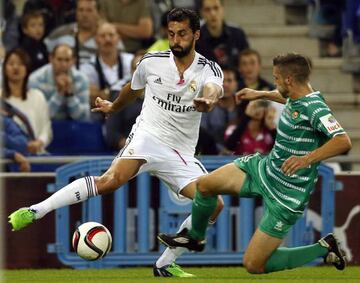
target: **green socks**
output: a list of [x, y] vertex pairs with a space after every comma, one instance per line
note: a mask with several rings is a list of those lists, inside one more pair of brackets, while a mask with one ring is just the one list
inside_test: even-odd
[[217, 196], [204, 197], [200, 192], [196, 191], [195, 199], [193, 200], [192, 207], [192, 228], [188, 233], [193, 239], [201, 240], [205, 239], [205, 236], [208, 224], [208, 220], [213, 213], [217, 205]]
[[265, 266], [265, 271], [266, 273], [284, 270], [287, 269], [292, 269], [297, 267], [302, 266], [310, 262], [319, 257], [327, 255], [328, 249], [324, 247], [317, 243], [315, 244], [301, 247], [291, 248], [279, 248], [272, 253]]

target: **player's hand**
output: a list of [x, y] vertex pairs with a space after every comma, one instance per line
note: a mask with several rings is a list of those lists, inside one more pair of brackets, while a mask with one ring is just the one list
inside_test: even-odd
[[217, 101], [214, 100], [201, 97], [202, 98], [194, 98], [193, 100], [193, 104], [196, 110], [196, 111], [201, 112], [210, 112], [215, 106]]
[[291, 156], [284, 162], [281, 168], [285, 175], [287, 176], [291, 176], [297, 171], [304, 168], [308, 167], [311, 164], [309, 164], [307, 156]]
[[255, 90], [248, 88], [244, 88], [239, 91], [235, 93], [235, 100], [236, 104], [238, 104], [243, 100], [255, 100], [261, 98], [262, 95], [260, 91]]
[[95, 112], [101, 112], [105, 114], [109, 114], [113, 112], [113, 111], [112, 107], [113, 103], [107, 100], [105, 100], [99, 97], [98, 96], [95, 100], [95, 108], [94, 108], [90, 111]]

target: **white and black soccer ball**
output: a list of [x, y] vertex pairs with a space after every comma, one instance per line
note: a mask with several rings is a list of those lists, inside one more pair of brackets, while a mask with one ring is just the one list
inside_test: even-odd
[[112, 244], [112, 237], [108, 229], [103, 225], [99, 223], [95, 222], [86, 222], [79, 226], [73, 234], [72, 245], [76, 253], [82, 258], [86, 260], [92, 261], [97, 260], [102, 258], [110, 251]]

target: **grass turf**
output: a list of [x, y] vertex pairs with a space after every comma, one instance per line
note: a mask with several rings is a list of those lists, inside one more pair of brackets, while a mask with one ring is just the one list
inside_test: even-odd
[[327, 283], [338, 282], [360, 282], [360, 267], [348, 267], [345, 271], [341, 272], [332, 267], [307, 267], [286, 271], [263, 275], [254, 275], [248, 274], [242, 267], [208, 267], [200, 268], [188, 267], [183, 270], [195, 274], [197, 278], [155, 278], [152, 274], [152, 268], [148, 268], [127, 268], [90, 270], [54, 269], [32, 270], [6, 270], [2, 273], [6, 283], [14, 282], [57, 282], [61, 283], [70, 282], [77, 283], [84, 282], [88, 283], [93, 282], [119, 282], [123, 283], [130, 282], [144, 282], [148, 283], [155, 282], [163, 282], [172, 280], [176, 282], [194, 282], [198, 283], [203, 282], [209, 283], [218, 282], [249, 282], [253, 283], [260, 282], [272, 283], [285, 282], [298, 283], [302, 282], [306, 283], [321, 282]]

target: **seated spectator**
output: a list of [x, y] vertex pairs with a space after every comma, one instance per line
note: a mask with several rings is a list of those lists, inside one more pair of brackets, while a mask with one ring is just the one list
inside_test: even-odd
[[[105, 141], [107, 145], [110, 150], [117, 151], [124, 147], [126, 140], [130, 133], [132, 128], [136, 121], [136, 119], [140, 113], [142, 108], [143, 100], [141, 99], [137, 99], [126, 107], [120, 111], [112, 114], [105, 121]], [[144, 50], [139, 50], [135, 55], [132, 60], [131, 65], [132, 69], [131, 70], [133, 75], [136, 68], [138, 62], [140, 61], [144, 54]], [[113, 92], [113, 100], [117, 97], [118, 93]]]
[[245, 113], [248, 119], [242, 119], [238, 125], [232, 125], [226, 130], [225, 137], [225, 147], [224, 154], [247, 155], [258, 152], [264, 154], [270, 152], [275, 140], [276, 129], [273, 120], [274, 116], [272, 111], [268, 112], [270, 105], [269, 101], [261, 100], [255, 100], [248, 103]]
[[169, 45], [168, 35], [167, 20], [168, 11], [164, 13], [163, 13], [161, 17], [161, 25], [159, 33], [159, 38], [148, 48], [148, 52], [163, 51], [167, 50], [170, 48]]
[[52, 52], [54, 48], [60, 44], [66, 44], [74, 49], [76, 62], [75, 63], [76, 68], [79, 68], [81, 64], [87, 63], [93, 55], [96, 55], [97, 49], [95, 38], [97, 27], [100, 20], [99, 5], [97, 0], [78, 0], [76, 6], [76, 21], [77, 22], [61, 26], [54, 30], [45, 40], [49, 52]]
[[138, 50], [144, 48], [143, 42], [150, 39], [153, 34], [153, 23], [151, 18], [149, 5], [147, 0], [121, 0], [117, 1], [109, 0], [100, 0], [101, 11], [104, 17], [110, 22], [114, 23], [121, 38], [125, 46], [125, 52], [135, 53]]
[[39, 11], [32, 11], [24, 15], [21, 20], [21, 27], [23, 35], [20, 41], [20, 47], [27, 52], [31, 60], [31, 64], [29, 72], [31, 72], [48, 63], [48, 55], [47, 48], [43, 41], [44, 31], [45, 33], [43, 14]]
[[239, 62], [238, 68], [240, 76], [239, 85], [239, 89], [245, 88], [245, 87], [257, 90], [271, 90], [275, 88], [272, 84], [267, 81], [260, 76], [261, 68], [261, 59], [260, 55], [256, 50], [250, 49], [246, 49], [239, 53], [238, 63]]
[[201, 35], [196, 45], [196, 51], [203, 55], [208, 59], [216, 62], [220, 65], [225, 65], [233, 67], [237, 67], [239, 53], [243, 50], [249, 47], [246, 35], [242, 29], [228, 25], [224, 20], [224, 10], [223, 1], [219, 0], [200, 0], [201, 8], [201, 14], [205, 22], [200, 31]]
[[40, 11], [44, 16], [46, 29], [45, 34], [47, 35], [57, 27], [66, 23], [70, 23], [75, 21], [75, 12], [76, 0], [60, 0], [62, 1], [56, 0], [27, 0], [24, 6], [23, 15], [33, 11]]
[[228, 67], [223, 67], [224, 81], [223, 87], [224, 89], [224, 93], [223, 97], [219, 99], [218, 103], [212, 111], [208, 113], [203, 113], [201, 122], [201, 126], [203, 130], [211, 134], [216, 143], [219, 150], [223, 149], [225, 131], [229, 124], [229, 123], [233, 122], [236, 117], [236, 106], [234, 98], [234, 94], [238, 88], [237, 85], [236, 70]]
[[51, 141], [52, 137], [52, 133], [48, 107], [46, 100], [42, 92], [35, 89], [28, 89], [27, 82], [28, 82], [29, 60], [28, 55], [22, 49], [14, 49], [6, 54], [3, 67], [4, 81], [1, 93], [3, 98], [6, 102], [4, 102], [8, 112], [13, 115], [14, 119], [28, 136], [30, 140], [28, 147], [29, 152], [33, 154], [39, 154], [44, 152], [46, 147]]
[[1, 137], [3, 144], [1, 152], [1, 157], [11, 159], [18, 164], [20, 172], [29, 172], [31, 169], [30, 164], [26, 157], [28, 154], [27, 147], [29, 142], [28, 137], [21, 129], [8, 113], [2, 109], [0, 109], [2, 119], [3, 123], [2, 127], [0, 127]]
[[54, 49], [50, 56], [50, 63], [40, 68], [30, 75], [29, 80], [29, 87], [41, 90], [44, 94], [49, 106], [50, 114], [51, 119], [62, 120], [72, 119], [73, 120], [88, 120], [90, 116], [89, 91], [89, 86], [87, 77], [79, 71], [74, 68], [74, 54], [72, 49], [68, 45], [62, 44], [54, 48]]
[[[239, 83], [239, 89], [245, 88], [249, 88], [257, 90], [270, 90], [275, 89], [275, 86], [261, 77], [261, 57], [259, 53], [255, 50], [251, 49], [247, 49], [242, 51], [239, 55], [239, 66], [238, 68], [240, 76]], [[272, 110], [275, 114], [275, 120], [277, 124], [280, 118], [280, 115], [285, 105], [276, 102], [272, 102], [272, 107], [276, 108]]]
[[[113, 100], [114, 96], [118, 94], [124, 84], [131, 79], [131, 62], [134, 56], [132, 54], [118, 51], [117, 47], [120, 40], [119, 36], [114, 25], [110, 23], [101, 23], [96, 34], [96, 41], [98, 48], [98, 54], [90, 59], [90, 63], [81, 65], [81, 71], [86, 74], [89, 80], [90, 88], [90, 96], [91, 106], [94, 106], [95, 99], [98, 97], [108, 100]], [[112, 91], [115, 94], [111, 95]]]

